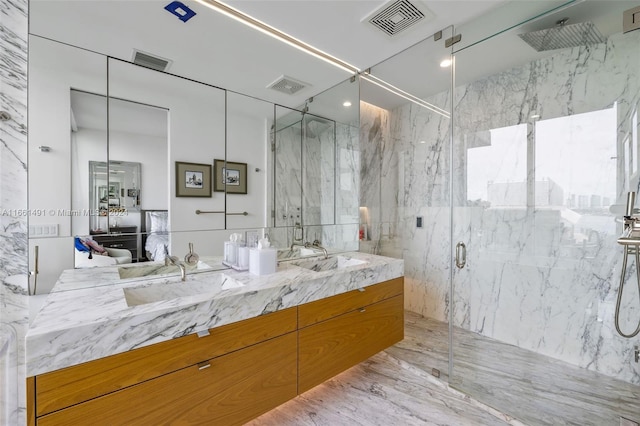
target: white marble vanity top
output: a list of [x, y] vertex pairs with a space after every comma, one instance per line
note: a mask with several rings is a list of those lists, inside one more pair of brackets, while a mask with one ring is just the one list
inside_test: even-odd
[[[336, 269], [321, 270], [323, 266], [330, 266], [332, 255], [327, 263], [322, 257], [318, 257], [318, 272], [308, 269], [310, 260], [306, 259], [301, 264], [308, 267], [295, 266], [296, 261], [280, 262], [276, 273], [262, 276], [232, 270], [216, 271], [188, 275], [184, 284], [175, 276], [127, 280], [119, 280], [118, 267], [110, 267], [65, 271], [49, 296], [27, 332], [26, 343], [27, 377], [93, 360], [275, 311], [295, 306], [402, 276], [404, 272], [404, 260], [353, 252], [340, 254], [340, 266]], [[139, 288], [152, 286], [171, 295], [162, 300], [139, 304], [132, 302], [131, 293], [139, 292]]]

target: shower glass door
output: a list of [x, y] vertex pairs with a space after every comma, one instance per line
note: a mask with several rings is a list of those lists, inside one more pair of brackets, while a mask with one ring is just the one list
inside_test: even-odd
[[[590, 414], [567, 394], [580, 394], [571, 371], [589, 370], [630, 383], [638, 383], [637, 366], [631, 362], [634, 340], [621, 338], [613, 326], [622, 250], [616, 241], [621, 231], [620, 219], [628, 190], [637, 190], [639, 184], [638, 159], [638, 107], [640, 100], [640, 31], [622, 34], [622, 11], [631, 7], [627, 1], [590, 2], [566, 5], [546, 14], [536, 13], [522, 23], [474, 44], [472, 39], [455, 51], [455, 86], [453, 94], [452, 258], [459, 242], [466, 246], [466, 263], [461, 270], [453, 264], [450, 322], [450, 385], [480, 401], [529, 424], [553, 424], [559, 417], [572, 424], [586, 424], [571, 415], [573, 409]], [[519, 35], [553, 27], [566, 17], [575, 24], [580, 37], [558, 41], [538, 52]], [[623, 296], [621, 325], [632, 330], [640, 317], [636, 284]], [[464, 248], [458, 245], [461, 264]]]

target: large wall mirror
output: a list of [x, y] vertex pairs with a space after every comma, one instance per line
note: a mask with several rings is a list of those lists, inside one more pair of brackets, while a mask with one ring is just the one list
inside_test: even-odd
[[[38, 269], [42, 292], [51, 288], [64, 268], [100, 266], [77, 255], [76, 239], [89, 239], [107, 247], [129, 250], [131, 259], [121, 258], [125, 263], [159, 260], [168, 253], [184, 256], [191, 242], [202, 255], [219, 255], [230, 230], [266, 230], [280, 246], [288, 246], [295, 225], [318, 227], [315, 235], [330, 246], [357, 250], [357, 224], [337, 232], [329, 226], [358, 223], [358, 84], [350, 80], [311, 99], [303, 107], [291, 109], [192, 80], [138, 66], [131, 63], [32, 35], [30, 39], [29, 90], [29, 207], [44, 214], [30, 216], [30, 265], [35, 270], [35, 247], [39, 254]], [[298, 217], [283, 219], [285, 212]], [[283, 234], [275, 230], [278, 226], [287, 229]]]

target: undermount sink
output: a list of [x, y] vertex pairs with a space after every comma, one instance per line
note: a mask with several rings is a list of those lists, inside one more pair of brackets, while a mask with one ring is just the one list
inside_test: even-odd
[[[180, 268], [175, 265], [166, 265], [163, 263], [152, 263], [154, 264], [136, 265], [122, 266], [118, 268], [120, 279], [138, 278], [141, 277], [163, 275], [180, 274]], [[208, 270], [212, 267], [203, 262], [199, 261], [196, 265], [191, 265], [185, 264], [186, 272], [192, 272], [198, 270]]]
[[222, 273], [210, 275], [200, 275], [197, 280], [180, 281], [167, 283], [158, 283], [140, 287], [133, 287], [123, 289], [126, 302], [129, 307], [164, 301], [167, 301], [183, 297], [196, 296], [200, 296], [203, 300], [217, 297], [221, 293], [226, 290], [242, 287], [245, 285]]
[[347, 257], [338, 255], [327, 259], [318, 258], [307, 260], [290, 262], [294, 265], [317, 272], [341, 269], [367, 264], [367, 261]]

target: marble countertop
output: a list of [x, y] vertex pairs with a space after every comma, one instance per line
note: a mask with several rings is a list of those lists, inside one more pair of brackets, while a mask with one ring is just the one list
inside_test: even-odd
[[[355, 252], [331, 256], [329, 260], [339, 257], [345, 262], [341, 268], [315, 271], [295, 265], [296, 261], [280, 262], [276, 273], [262, 276], [231, 270], [215, 270], [188, 275], [185, 283], [181, 282], [179, 276], [164, 276], [152, 278], [120, 280], [117, 267], [110, 267], [65, 271], [38, 313], [26, 335], [26, 360], [28, 377], [116, 354], [234, 322], [306, 303], [399, 277], [404, 275], [404, 260]], [[131, 293], [167, 294], [159, 300], [146, 303], [132, 302]], [[324, 259], [318, 256], [316, 269], [321, 269]], [[313, 266], [314, 260], [304, 259], [306, 267]]]

